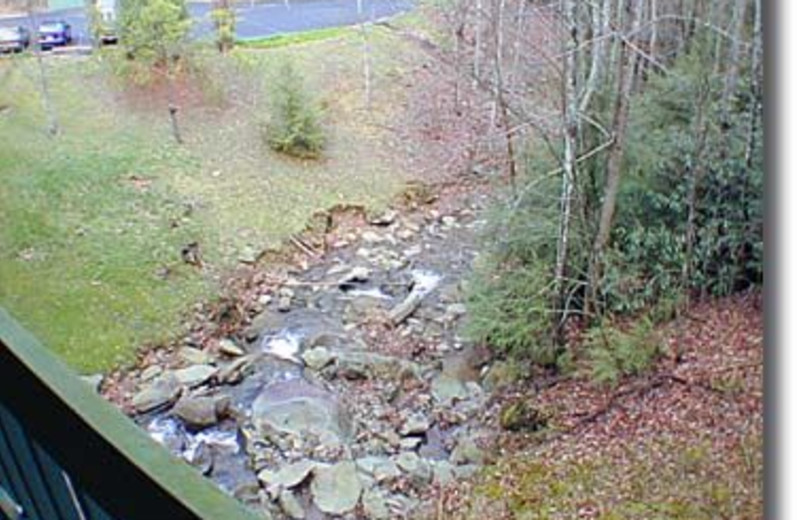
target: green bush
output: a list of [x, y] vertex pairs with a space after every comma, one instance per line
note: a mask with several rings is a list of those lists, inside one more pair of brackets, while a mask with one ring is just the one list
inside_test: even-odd
[[[527, 187], [515, 197], [495, 204], [488, 214], [487, 227], [482, 237], [484, 252], [472, 274], [467, 287], [467, 303], [469, 319], [466, 328], [467, 336], [474, 341], [486, 344], [500, 353], [528, 359], [536, 363], [548, 365], [555, 363], [558, 353], [552, 341], [553, 303], [552, 263], [555, 256], [553, 237], [557, 231], [557, 207], [553, 193], [557, 193], [557, 179], [540, 179], [536, 182], [530, 174]], [[531, 171], [539, 166], [530, 164]]]
[[272, 107], [270, 120], [265, 129], [265, 137], [267, 144], [274, 150], [295, 157], [307, 159], [319, 157], [323, 149], [325, 140], [319, 120], [319, 111], [304, 88], [302, 79], [288, 61], [283, 67], [275, 83], [271, 97]]
[[616, 384], [621, 377], [638, 375], [648, 370], [658, 358], [662, 351], [662, 347], [657, 335], [653, 330], [652, 322], [647, 316], [638, 321], [630, 331], [624, 331], [605, 322], [594, 328], [588, 332], [586, 342], [591, 370], [594, 381], [600, 384]]

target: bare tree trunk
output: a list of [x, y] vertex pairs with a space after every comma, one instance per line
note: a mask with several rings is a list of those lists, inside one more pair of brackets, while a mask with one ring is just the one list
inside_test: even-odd
[[[558, 242], [557, 247], [555, 275], [555, 288], [556, 308], [561, 309], [565, 301], [565, 280], [572, 208], [571, 206], [576, 175], [576, 161], [578, 134], [578, 119], [577, 66], [576, 55], [578, 51], [579, 20], [576, 0], [562, 0], [561, 7], [568, 24], [569, 38], [569, 45], [565, 53], [563, 70], [564, 82], [563, 118], [564, 122], [564, 147], [562, 159], [562, 179]], [[562, 331], [564, 320], [561, 313], [557, 313], [555, 317], [554, 336], [554, 343], [561, 343]]]
[[495, 49], [493, 73], [494, 71], [494, 99], [490, 119], [490, 132], [495, 128], [496, 124], [497, 115], [501, 102], [501, 93], [503, 86], [503, 78], [502, 55], [503, 41], [502, 37], [503, 31], [503, 19], [505, 7], [505, 0], [499, 0], [497, 9], [494, 14], [493, 30], [495, 38], [494, 44]]
[[368, 111], [371, 110], [371, 102], [372, 98], [371, 93], [370, 49], [367, 31], [363, 17], [363, 9], [362, 0], [357, 0], [357, 7], [360, 23], [360, 29], [362, 37], [362, 46], [363, 68], [364, 86], [365, 104]]
[[761, 115], [761, 46], [762, 42], [761, 13], [761, 4], [760, 0], [754, 0], [754, 13], [753, 34], [750, 61], [750, 94], [751, 98], [749, 116], [748, 135], [745, 156], [748, 169], [752, 166], [753, 152], [755, 148], [755, 144], [757, 120]]
[[517, 21], [514, 38], [513, 50], [512, 65], [509, 75], [509, 79], [508, 84], [510, 88], [514, 87], [517, 74], [520, 66], [521, 48], [521, 41], [523, 32], [525, 12], [527, 5], [527, 0], [519, 0], [519, 5], [516, 17]]
[[[613, 122], [614, 138], [608, 157], [606, 168], [606, 182], [597, 233], [593, 244], [590, 262], [587, 292], [584, 309], [588, 317], [596, 310], [598, 285], [600, 280], [604, 252], [610, 236], [616, 205], [616, 200], [622, 175], [622, 166], [631, 97], [637, 69], [638, 56], [632, 49], [625, 49], [624, 44], [620, 38], [621, 50], [618, 65], [618, 74], [617, 97], [615, 105]], [[637, 0], [634, 13], [633, 32], [639, 27], [643, 10], [643, 0]]]
[[[58, 135], [60, 131], [60, 127], [57, 116], [53, 107], [49, 89], [49, 84], [41, 49], [39, 45], [35, 44], [33, 46], [39, 72], [41, 98], [44, 112], [47, 119], [47, 131], [49, 135], [54, 136]], [[38, 23], [33, 0], [28, 0], [27, 8], [29, 17], [37, 31], [34, 35], [36, 40], [38, 40]]]
[[167, 72], [166, 70], [168, 87], [167, 92], [168, 111], [170, 120], [172, 133], [175, 140], [178, 144], [183, 144], [178, 118], [179, 107], [178, 106], [175, 85], [175, 81], [172, 61], [172, 57], [168, 56], [166, 59], [167, 67]]
[[480, 77], [481, 40], [482, 26], [481, 22], [482, 14], [482, 0], [476, 0], [475, 25], [474, 31], [475, 31], [473, 64], [473, 88], [477, 88]]
[[739, 75], [739, 61], [741, 44], [744, 28], [745, 15], [747, 0], [736, 0], [733, 11], [732, 28], [731, 33], [734, 39], [730, 43], [729, 53], [726, 68], [723, 94], [722, 97], [724, 105], [724, 117], [726, 120], [730, 109]]
[[608, 47], [608, 41], [606, 37], [610, 29], [610, 18], [611, 0], [599, 0], [599, 5], [592, 6], [592, 22], [593, 26], [592, 35], [594, 41], [592, 43], [592, 53], [590, 69], [583, 96], [580, 103], [580, 111], [585, 112], [589, 107], [592, 97], [604, 80]]

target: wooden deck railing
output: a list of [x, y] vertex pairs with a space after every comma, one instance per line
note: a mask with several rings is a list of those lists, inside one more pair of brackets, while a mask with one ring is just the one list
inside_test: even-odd
[[0, 518], [36, 520], [174, 520], [185, 519], [224, 520], [255, 520], [262, 517], [226, 494], [188, 465], [172, 456], [116, 408], [99, 396], [0, 307]]

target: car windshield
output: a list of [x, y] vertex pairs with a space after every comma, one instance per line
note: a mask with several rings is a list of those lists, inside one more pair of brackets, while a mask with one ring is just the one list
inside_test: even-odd
[[0, 39], [4, 40], [11, 39], [15, 39], [19, 37], [19, 33], [18, 29], [14, 28], [0, 28]]
[[45, 23], [40, 26], [40, 32], [58, 32], [62, 30], [62, 26], [60, 23], [54, 22], [52, 23]]

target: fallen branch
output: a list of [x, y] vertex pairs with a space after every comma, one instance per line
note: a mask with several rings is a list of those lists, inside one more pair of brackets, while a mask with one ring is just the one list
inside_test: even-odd
[[420, 305], [426, 294], [419, 291], [412, 291], [402, 302], [389, 311], [389, 315], [390, 319], [395, 327], [404, 322], [416, 309]]

